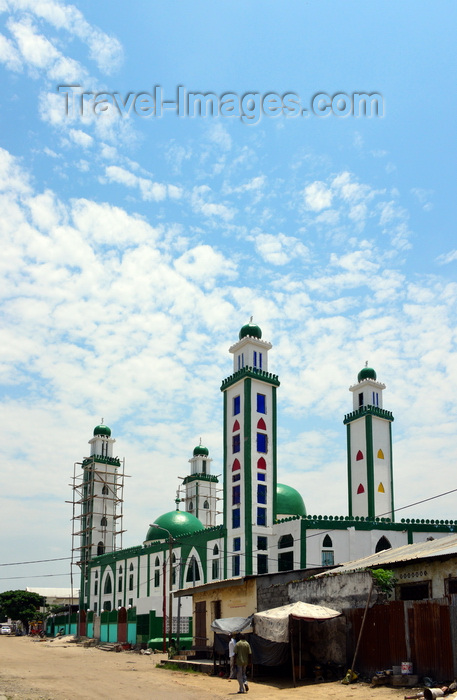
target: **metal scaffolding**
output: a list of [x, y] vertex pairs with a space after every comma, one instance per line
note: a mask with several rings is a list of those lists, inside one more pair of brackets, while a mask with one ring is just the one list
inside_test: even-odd
[[[103, 552], [98, 550], [97, 554], [121, 550], [123, 546], [122, 536], [125, 531], [123, 527], [123, 494], [125, 475], [125, 461], [104, 456], [94, 455], [81, 462], [75, 462], [71, 486], [73, 494], [72, 501], [66, 501], [72, 504], [72, 541], [71, 572], [74, 566], [80, 567], [82, 576], [81, 584], [81, 602], [84, 601], [87, 575], [87, 564], [92, 555], [91, 550], [96, 542], [103, 545]], [[107, 528], [108, 517], [113, 520], [113, 528]], [[71, 576], [72, 587], [73, 589], [73, 576]]]

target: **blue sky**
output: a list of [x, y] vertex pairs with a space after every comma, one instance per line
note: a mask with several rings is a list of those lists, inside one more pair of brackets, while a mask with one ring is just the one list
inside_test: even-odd
[[[233, 371], [228, 349], [251, 314], [271, 342], [270, 369], [279, 375], [279, 479], [301, 490], [309, 513], [347, 514], [345, 430], [341, 420], [352, 407], [349, 389], [367, 359], [386, 386], [383, 406], [394, 413], [395, 503], [399, 508], [455, 488], [457, 420], [456, 307], [456, 183], [455, 4], [451, 2], [191, 2], [108, 1], [67, 3], [54, 0], [0, 0], [0, 66], [2, 93], [0, 116], [1, 353], [2, 517], [1, 563], [69, 557], [73, 463], [88, 455], [87, 442], [102, 416], [111, 427], [129, 476], [124, 494], [124, 546], [142, 542], [150, 522], [173, 507], [179, 476], [185, 476], [192, 450], [201, 438], [210, 449], [215, 474], [222, 472], [221, 380]], [[174, 101], [178, 85], [193, 93], [276, 95], [294, 94], [308, 109], [315, 94], [377, 93], [383, 97], [383, 117], [263, 115], [249, 124], [235, 116], [183, 117], [168, 109], [161, 117], [115, 111], [67, 115], [60, 86], [73, 84], [88, 92], [126, 95], [163, 89], [164, 100]], [[69, 586], [68, 561], [2, 568], [1, 590], [25, 586]], [[454, 494], [399, 512], [398, 517], [455, 518]]]

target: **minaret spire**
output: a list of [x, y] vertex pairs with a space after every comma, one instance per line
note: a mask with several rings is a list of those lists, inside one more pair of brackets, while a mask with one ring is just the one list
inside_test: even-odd
[[384, 409], [382, 392], [387, 387], [377, 380], [376, 372], [366, 362], [365, 366], [358, 374], [358, 382], [349, 389], [353, 394], [353, 411], [345, 416], [344, 423], [347, 427], [348, 483], [349, 517], [364, 517], [372, 520], [382, 515], [387, 515], [394, 521], [394, 508], [391, 425], [394, 419], [392, 413]]

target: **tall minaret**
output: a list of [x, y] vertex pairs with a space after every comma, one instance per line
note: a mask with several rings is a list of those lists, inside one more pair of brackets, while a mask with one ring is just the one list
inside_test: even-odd
[[377, 381], [376, 371], [366, 365], [358, 374], [358, 383], [348, 389], [353, 393], [353, 411], [344, 417], [344, 423], [347, 427], [348, 480], [349, 517], [357, 516], [372, 519], [376, 517], [387, 517], [394, 521], [394, 496], [393, 483], [392, 440], [391, 425], [394, 419], [391, 412], [383, 409], [382, 393], [386, 386]]
[[278, 377], [268, 372], [268, 352], [273, 346], [262, 339], [261, 329], [254, 323], [250, 322], [241, 328], [238, 341], [228, 351], [234, 355], [233, 374], [223, 381], [221, 388], [224, 396], [224, 522], [227, 534], [224, 577], [257, 574], [257, 550], [268, 548], [276, 513], [277, 462], [276, 457], [276, 389], [279, 385]]
[[209, 449], [201, 445], [201, 439], [200, 444], [194, 448], [192, 457], [189, 461], [191, 465], [191, 473], [183, 479], [183, 484], [185, 487], [185, 510], [195, 516], [202, 522], [205, 527], [212, 527], [216, 525], [217, 505], [217, 492], [218, 478], [210, 474], [212, 460], [209, 456]]
[[118, 490], [118, 469], [120, 465], [120, 461], [117, 457], [113, 457], [113, 446], [116, 440], [111, 437], [111, 431], [109, 427], [103, 424], [103, 419], [101, 424], [95, 427], [92, 437], [89, 441], [90, 447], [90, 457], [85, 458], [82, 463], [83, 473], [82, 501], [81, 558], [85, 562], [98, 555], [114, 551], [117, 513], [116, 509], [119, 501]]

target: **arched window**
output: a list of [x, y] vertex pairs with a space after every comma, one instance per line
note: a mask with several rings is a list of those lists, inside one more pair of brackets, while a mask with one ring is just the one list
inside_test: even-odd
[[129, 591], [132, 591], [134, 587], [134, 573], [133, 575], [134, 568], [132, 563], [131, 562], [129, 569]]
[[360, 483], [357, 489], [357, 494], [361, 494], [365, 492], [364, 486]]
[[109, 494], [109, 490], [107, 485], [105, 484], [102, 489], [102, 495], [107, 495]]
[[96, 570], [95, 574], [94, 579], [95, 577], [94, 586], [94, 596], [97, 596], [98, 594], [98, 573]]
[[119, 567], [118, 578], [118, 592], [122, 592], [122, 575], [123, 571], [122, 566]]
[[172, 555], [172, 585], [175, 585], [176, 581], [176, 557], [174, 553]]
[[104, 516], [103, 516], [100, 522], [101, 527], [106, 527], [108, 523], [107, 520], [108, 519]]
[[359, 461], [364, 459], [363, 454], [361, 450], [360, 449], [357, 453], [356, 457], [356, 461]]
[[154, 564], [155, 568], [154, 575], [154, 586], [155, 588], [159, 587], [160, 583], [160, 560], [158, 556], [156, 556]]
[[383, 449], [379, 449], [377, 455], [378, 459], [384, 459], [384, 454], [382, 450]]
[[328, 534], [324, 537], [324, 538], [322, 546], [325, 547], [333, 547], [332, 540]]
[[213, 555], [216, 556], [219, 554], [219, 548], [217, 544], [215, 544], [213, 548]]
[[191, 501], [189, 502], [189, 506], [188, 508], [189, 512], [193, 510], [194, 508], [193, 501]]
[[193, 555], [190, 560], [188, 565], [186, 578], [186, 582], [195, 582], [200, 580], [200, 572], [197, 560]]
[[108, 575], [106, 578], [104, 588], [104, 594], [107, 595], [112, 593], [112, 582], [111, 577], [108, 573]]
[[240, 463], [238, 459], [235, 459], [232, 466], [232, 472], [240, 469]]
[[257, 424], [257, 429], [262, 430], [267, 430], [265, 422], [263, 418], [260, 418]]
[[103, 542], [101, 541], [100, 541], [97, 546], [97, 556], [105, 553], [105, 547]]
[[212, 562], [212, 580], [220, 578], [219, 577], [219, 560], [217, 559], [213, 559]]
[[378, 541], [375, 550], [376, 553], [386, 550], [391, 548], [391, 544], [388, 539], [384, 536], [382, 536]]
[[279, 538], [278, 545], [278, 549], [289, 548], [287, 547], [292, 547], [294, 542], [293, 537], [291, 534], [285, 534], [287, 535], [283, 535]]
[[265, 458], [261, 457], [260, 457], [257, 462], [257, 468], [259, 469], [266, 470], [266, 463]]
[[203, 506], [204, 509], [209, 509], [210, 505], [209, 507], [209, 502], [206, 500], [205, 499]]
[[240, 425], [238, 421], [239, 420], [235, 420], [232, 430], [232, 432], [235, 432], [240, 430]]

